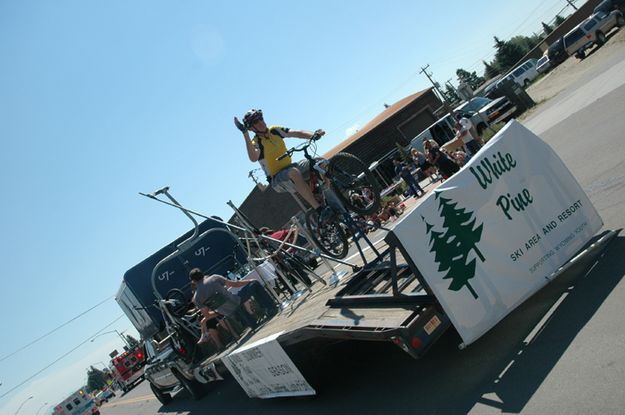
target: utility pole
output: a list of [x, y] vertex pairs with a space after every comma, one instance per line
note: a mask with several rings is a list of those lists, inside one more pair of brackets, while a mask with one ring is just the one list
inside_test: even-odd
[[441, 92], [440, 88], [440, 84], [434, 80], [433, 80], [431, 71], [430, 73], [426, 72], [430, 65], [428, 64], [424, 67], [422, 67], [420, 73], [425, 75], [432, 84], [434, 88], [441, 98], [444, 107], [447, 112], [448, 113], [453, 115], [453, 111], [449, 104], [449, 103], [445, 95]]
[[577, 11], [579, 9], [574, 5], [572, 0], [565, 0], [567, 3]]

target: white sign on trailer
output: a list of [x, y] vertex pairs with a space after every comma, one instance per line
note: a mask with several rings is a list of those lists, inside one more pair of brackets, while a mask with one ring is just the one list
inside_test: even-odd
[[249, 397], [264, 398], [270, 398], [292, 396], [302, 396], [315, 395], [315, 391], [308, 383], [289, 357], [276, 340], [281, 333], [277, 333], [259, 341], [236, 350], [221, 360]]
[[393, 231], [423, 276], [466, 344], [472, 343], [535, 292], [548, 283], [552, 274], [582, 248], [602, 226], [602, 221], [589, 199], [570, 172], [552, 149], [535, 135], [516, 121], [511, 121], [460, 171], [436, 189], [433, 193], [397, 224]]

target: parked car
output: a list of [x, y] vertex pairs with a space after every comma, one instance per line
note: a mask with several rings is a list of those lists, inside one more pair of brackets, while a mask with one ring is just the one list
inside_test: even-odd
[[507, 97], [501, 97], [494, 100], [489, 104], [478, 111], [489, 119], [489, 124], [493, 124], [507, 121], [513, 117], [517, 110], [517, 108]]
[[593, 14], [601, 11], [607, 14], [614, 10], [618, 10], [625, 14], [625, 0], [604, 0], [595, 7]]
[[96, 394], [94, 398], [97, 406], [101, 406], [104, 403], [108, 402], [111, 398], [116, 396], [116, 395], [112, 389], [106, 388], [104, 390], [100, 391]]
[[481, 109], [492, 102], [491, 99], [483, 97], [475, 97], [455, 108], [453, 112], [460, 113], [470, 119], [479, 134], [481, 134], [489, 125], [488, 117], [484, 114], [480, 114]]
[[555, 67], [565, 61], [568, 57], [567, 53], [564, 46], [564, 41], [563, 37], [559, 37], [554, 43], [550, 45], [547, 51], [547, 56], [549, 60], [551, 67]]
[[529, 59], [522, 64], [512, 70], [504, 79], [510, 79], [517, 83], [518, 85], [526, 88], [531, 82], [534, 79], [539, 75], [536, 69], [537, 59], [533, 58]]
[[537, 61], [536, 70], [539, 74], [542, 74], [548, 72], [551, 68], [551, 64], [548, 55], [545, 54]]
[[564, 36], [564, 46], [566, 51], [570, 56], [574, 56], [581, 60], [586, 57], [586, 50], [590, 48], [594, 45], [601, 46], [606, 42], [606, 34], [615, 27], [619, 27], [625, 24], [625, 20], [620, 11], [615, 10], [607, 14], [602, 11], [597, 12], [582, 22]]

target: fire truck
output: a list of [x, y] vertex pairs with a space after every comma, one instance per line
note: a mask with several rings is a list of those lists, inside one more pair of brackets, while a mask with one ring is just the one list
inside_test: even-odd
[[142, 346], [140, 345], [114, 356], [111, 360], [109, 365], [113, 378], [113, 384], [115, 388], [120, 389], [124, 392], [126, 392], [132, 388], [136, 383], [138, 383], [144, 379], [145, 354]]

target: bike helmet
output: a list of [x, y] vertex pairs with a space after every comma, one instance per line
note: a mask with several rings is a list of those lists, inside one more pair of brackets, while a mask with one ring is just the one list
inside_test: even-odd
[[252, 109], [247, 112], [246, 113], [243, 118], [243, 122], [245, 126], [247, 129], [251, 129], [251, 128], [256, 121], [261, 120], [263, 119], [263, 115], [262, 110], [258, 109]]

